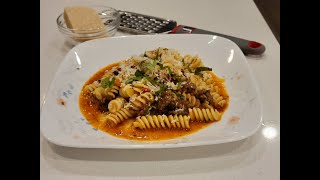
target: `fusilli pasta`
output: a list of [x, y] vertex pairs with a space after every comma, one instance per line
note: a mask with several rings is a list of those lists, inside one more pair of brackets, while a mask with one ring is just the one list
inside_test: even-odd
[[134, 112], [129, 110], [125, 108], [121, 108], [120, 110], [114, 113], [107, 114], [103, 114], [100, 118], [100, 128], [104, 127], [108, 122], [111, 125], [115, 125], [121, 123], [121, 122], [134, 116], [135, 114]]
[[111, 100], [108, 105], [109, 112], [114, 113], [118, 111], [122, 108], [124, 107], [125, 102], [126, 102], [124, 98], [120, 97], [117, 98], [112, 100]]
[[152, 116], [145, 116], [137, 117], [135, 122], [133, 124], [134, 127], [141, 129], [160, 128], [184, 128], [189, 129], [190, 127], [189, 123], [190, 117], [191, 116], [173, 115], [175, 116], [169, 115], [170, 116], [162, 115], [154, 115]]
[[92, 82], [94, 83], [85, 86], [84, 91], [88, 93], [88, 92], [92, 92], [97, 88], [100, 86], [98, 82], [96, 81]]
[[105, 91], [106, 95], [106, 99], [109, 100], [111, 100], [117, 97], [115, 96], [117, 95], [119, 91], [119, 87], [115, 86], [110, 87], [112, 88], [107, 88]]
[[211, 92], [212, 98], [213, 96], [214, 106], [217, 107], [223, 107], [225, 105], [226, 101], [225, 99], [224, 101], [224, 99], [219, 93], [215, 92]]
[[188, 102], [190, 102], [193, 107], [199, 107], [200, 105], [200, 101], [194, 96], [189, 94], [183, 93], [182, 95], [185, 97]]
[[143, 93], [135, 98], [131, 103], [132, 105], [132, 109], [136, 111], [138, 111], [142, 109], [144, 105], [145, 106], [148, 103], [150, 103], [154, 101], [154, 97], [151, 93], [147, 92], [145, 93]]
[[221, 118], [221, 113], [215, 109], [211, 108], [212, 109], [207, 109], [193, 108], [191, 109], [190, 107], [189, 111], [189, 115], [191, 119], [191, 120], [200, 121], [211, 121], [220, 120]]

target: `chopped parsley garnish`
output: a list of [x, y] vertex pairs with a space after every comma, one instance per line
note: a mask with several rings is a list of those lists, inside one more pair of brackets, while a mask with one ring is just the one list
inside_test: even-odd
[[133, 82], [134, 81], [138, 81], [142, 79], [144, 75], [144, 73], [142, 71], [138, 70], [135, 72], [135, 76], [128, 79], [125, 83], [128, 84]]
[[212, 68], [206, 67], [198, 67], [197, 69], [196, 67], [195, 74], [197, 75], [202, 71], [212, 71]]
[[145, 80], [146, 79], [154, 85], [156, 85], [160, 86], [161, 84], [154, 79], [152, 79], [149, 75], [145, 74], [144, 75]]
[[159, 63], [158, 64], [160, 68], [160, 69], [164, 69], [164, 68], [163, 64]]
[[142, 78], [144, 74], [142, 71], [138, 70], [135, 72], [135, 76], [137, 77], [141, 77]]
[[114, 76], [111, 80], [109, 79], [111, 78], [107, 77], [101, 80], [101, 86], [104, 88], [110, 88], [114, 85], [115, 79], [115, 78]]
[[156, 65], [157, 65], [157, 61], [155, 60], [150, 59], [148, 60], [143, 61], [142, 65], [142, 69], [147, 70], [153, 71], [154, 70]]
[[179, 81], [177, 85], [177, 89], [180, 89], [181, 87], [181, 81]]
[[193, 72], [190, 67], [190, 65], [187, 65], [187, 69], [188, 69], [190, 73], [194, 73]]
[[153, 61], [151, 62], [153, 63], [146, 63], [145, 68], [149, 69], [147, 70], [153, 71], [157, 63], [155, 60]]
[[170, 67], [166, 66], [166, 67], [168, 70], [169, 75], [172, 75], [172, 71]]
[[178, 93], [174, 93], [181, 99], [184, 99], [185, 98], [182, 94]]
[[168, 87], [166, 85], [162, 84], [160, 84], [160, 90], [156, 92], [157, 97], [159, 95], [160, 96], [163, 92], [167, 90]]

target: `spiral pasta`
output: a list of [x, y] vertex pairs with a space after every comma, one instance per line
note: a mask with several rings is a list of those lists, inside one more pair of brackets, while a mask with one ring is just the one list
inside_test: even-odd
[[196, 75], [194, 75], [190, 77], [190, 82], [194, 83], [200, 91], [200, 89], [208, 89], [209, 89], [209, 88], [206, 83], [202, 80], [202, 78]]
[[137, 117], [135, 122], [133, 123], [133, 127], [141, 129], [160, 128], [165, 128], [163, 129], [170, 128], [182, 128], [189, 129], [190, 127], [189, 123], [190, 119], [190, 116], [174, 115], [175, 116], [169, 115], [170, 116], [162, 115], [151, 115], [153, 116], [147, 115], [149, 116], [145, 116]]
[[198, 121], [211, 121], [220, 120], [221, 118], [221, 113], [215, 109], [212, 108], [208, 109], [193, 108], [189, 108], [189, 115], [191, 120]]
[[94, 82], [85, 86], [84, 91], [87, 92], [87, 93], [92, 92], [101, 85], [96, 81], [94, 81]]
[[158, 49], [150, 51], [146, 51], [145, 53], [145, 57], [146, 56], [150, 58], [153, 59], [157, 58], [158, 54]]
[[150, 103], [154, 101], [154, 97], [151, 93], [147, 92], [145, 92], [138, 96], [133, 100], [132, 99], [131, 105], [132, 109], [136, 111], [141, 110], [143, 107], [145, 105], [150, 102]]
[[124, 98], [128, 98], [134, 95], [135, 93], [135, 92], [132, 86], [128, 84], [129, 85], [126, 85], [120, 88], [119, 93], [120, 96]]
[[200, 105], [200, 100], [198, 99], [194, 96], [189, 94], [183, 93], [182, 95], [185, 97], [188, 102], [190, 102], [193, 107], [199, 107]]
[[111, 100], [115, 98], [119, 91], [119, 87], [115, 86], [110, 87], [112, 88], [108, 88], [105, 90], [106, 98], [107, 100]]
[[104, 101], [107, 95], [105, 89], [101, 87], [96, 88], [93, 92], [93, 95], [99, 100]]
[[214, 106], [217, 107], [223, 107], [225, 105], [226, 101], [219, 93], [215, 92], [211, 92], [212, 98], [213, 96]]
[[214, 108], [208, 103], [210, 102], [206, 101], [202, 104], [203, 106], [203, 107], [208, 108], [211, 109], [209, 108]]
[[146, 85], [142, 83], [144, 82], [140, 81], [136, 81], [132, 83], [132, 86], [136, 88], [144, 88], [148, 89], [150, 88]]
[[218, 88], [216, 81], [215, 83], [214, 79], [212, 79], [211, 75], [209, 79], [208, 77], [204, 82], [209, 86], [211, 92], [219, 92], [219, 86]]
[[194, 69], [197, 69], [195, 68], [203, 66], [203, 64], [201, 60], [201, 59], [198, 58], [198, 56], [194, 56], [190, 64], [190, 67]]
[[115, 125], [121, 123], [121, 122], [130, 118], [134, 116], [135, 114], [135, 112], [131, 111], [126, 108], [121, 108], [120, 110], [114, 113], [107, 114], [103, 114], [100, 118], [99, 120], [100, 122], [100, 128], [104, 127], [107, 123], [111, 125]]
[[122, 108], [124, 107], [125, 102], [126, 102], [124, 98], [120, 97], [117, 97], [119, 98], [114, 99], [109, 102], [108, 107], [109, 112], [114, 113], [118, 111]]

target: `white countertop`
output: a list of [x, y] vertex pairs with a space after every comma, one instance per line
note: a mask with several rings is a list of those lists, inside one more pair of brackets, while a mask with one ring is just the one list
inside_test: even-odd
[[[81, 149], [61, 147], [49, 143], [40, 135], [40, 176], [42, 180], [99, 179], [204, 179], [234, 180], [238, 179], [253, 180], [271, 180], [280, 179], [280, 53], [280, 46], [252, 0], [197, 0], [191, 1], [177, 0], [173, 1], [165, 0], [137, 0], [133, 1], [127, 0], [103, 0], [107, 5], [121, 10], [126, 10], [175, 20], [181, 24], [261, 42], [266, 46], [266, 51], [263, 57], [247, 57], [248, 62], [251, 67], [259, 85], [263, 106], [263, 118], [264, 124], [256, 134], [244, 140], [227, 144], [173, 149], [135, 150], [89, 149]], [[40, 83], [40, 108], [48, 87], [58, 66], [70, 48], [64, 44], [64, 38], [57, 29], [55, 20], [69, 0], [41, 0], [40, 19], [41, 26], [40, 51]]]

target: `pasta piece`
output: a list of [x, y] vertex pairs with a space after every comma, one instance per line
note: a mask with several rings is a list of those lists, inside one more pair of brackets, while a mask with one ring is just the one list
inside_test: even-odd
[[168, 67], [172, 69], [173, 68], [173, 64], [169, 62], [165, 62], [167, 63], [163, 63], [163, 67]]
[[199, 107], [200, 105], [200, 100], [198, 99], [194, 96], [189, 94], [184, 93], [182, 94], [186, 99], [187, 101], [191, 103], [193, 107]]
[[141, 82], [142, 81], [135, 81], [132, 83], [133, 87], [140, 88], [145, 88], [149, 89], [149, 87]]
[[106, 92], [104, 88], [100, 87], [96, 88], [93, 92], [93, 94], [98, 100], [103, 101], [105, 100], [106, 96]]
[[99, 127], [102, 128], [108, 123], [110, 125], [116, 125], [122, 122], [123, 121], [128, 119], [134, 116], [135, 114], [136, 113], [125, 108], [121, 108], [120, 110], [114, 113], [107, 114], [103, 114], [99, 119], [100, 123]]
[[217, 111], [218, 110], [212, 108], [208, 109], [193, 108], [189, 108], [189, 115], [191, 120], [200, 121], [211, 121], [220, 120], [221, 118], [221, 113]]
[[124, 98], [120, 97], [119, 97], [115, 99], [110, 101], [108, 105], [108, 108], [109, 112], [114, 113], [118, 111], [122, 108], [124, 107], [125, 102], [126, 102]]
[[113, 86], [110, 88], [105, 89], [106, 97], [107, 100], [111, 100], [115, 98], [119, 91], [119, 87], [115, 86]]
[[96, 88], [93, 92], [93, 95], [99, 100], [103, 102], [107, 99], [107, 100], [111, 100], [115, 98], [118, 93], [119, 89], [117, 86], [113, 86], [113, 87], [105, 89], [101, 87]]
[[213, 96], [214, 106], [217, 107], [223, 107], [225, 105], [226, 101], [221, 95], [216, 92], [211, 92], [212, 98]]
[[193, 76], [190, 76], [190, 82], [194, 83], [200, 91], [201, 88], [202, 89], [209, 89], [209, 87], [207, 85], [200, 76], [195, 75], [191, 75]]
[[219, 92], [219, 88], [213, 78], [212, 79], [210, 75], [210, 78], [209, 78], [204, 81], [209, 87], [211, 92]]
[[119, 93], [120, 91], [120, 96], [125, 97], [123, 98], [128, 98], [133, 96], [135, 94], [139, 95], [140, 94], [143, 92], [143, 89], [148, 89], [149, 91], [149, 87], [148, 86], [144, 84], [139, 81], [136, 81], [132, 83], [132, 85], [129, 84], [124, 86], [125, 87], [121, 87]]
[[190, 64], [190, 67], [194, 69], [197, 69], [195, 68], [199, 67], [203, 66], [203, 64], [200, 58], [199, 59], [197, 55], [195, 56], [194, 56]]
[[152, 59], [156, 59], [158, 55], [158, 50], [156, 49], [157, 50], [147, 51], [145, 52], [145, 56], [146, 56]]
[[111, 70], [107, 70], [103, 76], [102, 76], [101, 80], [105, 78], [110, 77], [114, 74], [113, 73]]
[[131, 103], [132, 107], [133, 110], [138, 111], [142, 109], [146, 104], [150, 102], [151, 104], [154, 100], [154, 96], [149, 92], [144, 92], [146, 93], [143, 93], [135, 98]]
[[94, 82], [90, 84], [85, 86], [84, 91], [85, 92], [90, 93], [88, 92], [93, 92], [94, 90], [100, 86], [100, 84], [96, 81], [94, 81]]
[[119, 92], [120, 96], [124, 98], [128, 98], [134, 95], [135, 93], [135, 92], [132, 86], [128, 84], [129, 85], [124, 85], [126, 86], [121, 87]]
[[190, 116], [174, 115], [175, 116], [169, 115], [170, 116], [162, 115], [155, 115], [149, 116], [150, 115], [146, 116], [137, 117], [135, 122], [133, 124], [134, 127], [137, 128], [141, 129], [160, 128], [165, 128], [163, 129], [170, 128], [179, 128], [190, 129], [189, 120], [190, 122]]
[[208, 108], [211, 109], [209, 108], [214, 108], [208, 103], [210, 102], [206, 101], [202, 104], [203, 106], [203, 107]]

